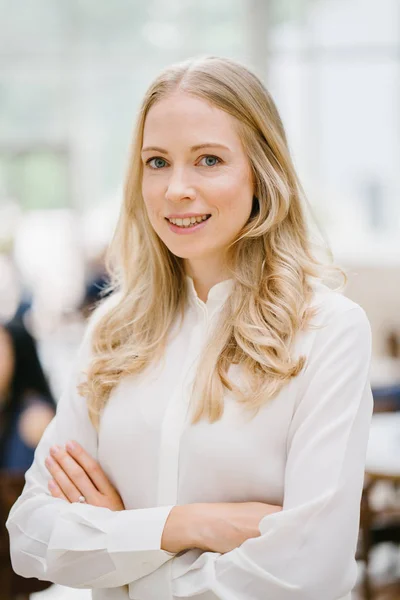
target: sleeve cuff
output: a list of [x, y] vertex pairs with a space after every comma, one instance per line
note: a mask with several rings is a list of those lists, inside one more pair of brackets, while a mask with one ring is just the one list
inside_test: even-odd
[[114, 512], [114, 517], [110, 524], [108, 534], [108, 550], [111, 552], [126, 552], [135, 551], [158, 550], [164, 553], [165, 551], [161, 549], [161, 543], [162, 535], [166, 521], [174, 505], [150, 508], [119, 511]]
[[172, 593], [172, 559], [166, 562], [156, 570], [147, 576], [142, 577], [136, 581], [129, 584], [129, 596], [130, 600], [153, 600], [157, 597], [157, 600], [174, 600]]
[[[161, 549], [161, 540], [166, 520], [174, 505], [132, 510], [115, 511], [105, 508], [74, 503], [65, 505], [61, 511], [62, 517], [58, 522], [53, 534], [49, 549], [53, 559], [58, 558], [59, 554], [69, 550], [92, 551], [101, 550], [106, 551], [111, 558], [116, 570], [126, 573], [130, 573], [130, 580], [133, 581], [152, 573], [176, 555]], [[85, 527], [85, 535], [81, 534]]]

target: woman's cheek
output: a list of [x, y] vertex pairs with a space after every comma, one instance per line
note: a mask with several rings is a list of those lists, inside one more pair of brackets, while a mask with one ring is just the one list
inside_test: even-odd
[[145, 203], [148, 218], [152, 227], [157, 234], [160, 234], [163, 230], [163, 225], [164, 213], [163, 208], [157, 200], [153, 200], [149, 197]]
[[149, 212], [150, 213], [162, 212], [165, 195], [164, 187], [159, 180], [153, 180], [149, 177], [146, 182], [145, 180], [142, 185], [142, 195], [146, 206]]

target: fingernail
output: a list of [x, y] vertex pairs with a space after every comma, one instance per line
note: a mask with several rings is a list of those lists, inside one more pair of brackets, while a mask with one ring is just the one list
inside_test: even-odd
[[66, 446], [67, 450], [74, 451], [76, 448], [76, 444], [72, 441], [68, 441], [66, 444]]
[[50, 488], [55, 489], [56, 485], [54, 481], [52, 480], [50, 480], [48, 485], [49, 485]]
[[58, 446], [52, 446], [50, 449], [51, 454], [55, 455], [56, 454], [60, 451], [59, 450]]

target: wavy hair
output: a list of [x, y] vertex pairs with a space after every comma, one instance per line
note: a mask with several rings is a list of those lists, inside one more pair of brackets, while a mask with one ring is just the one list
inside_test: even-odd
[[[95, 322], [92, 335], [92, 358], [78, 392], [86, 397], [91, 422], [98, 428], [101, 413], [112, 391], [123, 377], [140, 373], [162, 356], [170, 329], [176, 318], [183, 315], [188, 295], [183, 260], [171, 253], [155, 232], [149, 221], [141, 192], [142, 172], [141, 151], [146, 114], [155, 103], [178, 90], [202, 99], [233, 116], [253, 173], [254, 185], [253, 208], [248, 221], [229, 247], [228, 268], [234, 280], [233, 290], [224, 307], [213, 335], [202, 353], [191, 396], [191, 423], [205, 418], [214, 423], [223, 416], [225, 392], [229, 389], [243, 406], [256, 412], [304, 368], [305, 356], [294, 358], [292, 354], [295, 335], [309, 324], [315, 311], [311, 306], [314, 280], [322, 280], [328, 272], [339, 274], [346, 280], [346, 275], [340, 268], [316, 258], [306, 212], [309, 207], [292, 162], [283, 125], [273, 100], [257, 76], [241, 64], [225, 58], [204, 57], [169, 66], [153, 82], [145, 95], [138, 117], [134, 133], [120, 216], [105, 260], [111, 281], [109, 291], [118, 292], [118, 301]], [[243, 372], [247, 389], [230, 381], [228, 370], [231, 364], [238, 364]]]

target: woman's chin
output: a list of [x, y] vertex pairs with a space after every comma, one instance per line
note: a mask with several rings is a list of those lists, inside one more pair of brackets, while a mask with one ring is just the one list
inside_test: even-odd
[[172, 254], [179, 258], [186, 260], [197, 260], [207, 256], [207, 252], [203, 250], [199, 250], [197, 251], [192, 248], [188, 248], [180, 247], [177, 245], [166, 245]]
[[170, 248], [171, 253], [175, 255], [177, 257], [186, 260], [190, 260], [201, 259], [202, 255], [201, 253], [194, 253], [189, 251], [185, 252], [184, 250]]

